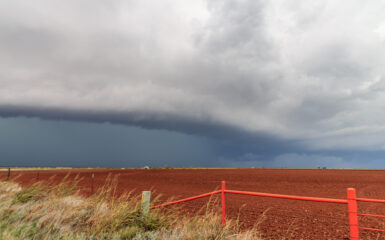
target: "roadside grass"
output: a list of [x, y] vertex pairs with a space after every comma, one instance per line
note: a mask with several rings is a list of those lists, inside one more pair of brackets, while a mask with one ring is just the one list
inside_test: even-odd
[[23, 188], [13, 182], [0, 182], [0, 239], [14, 240], [19, 239], [53, 239], [69, 240], [76, 239], [108, 239], [159, 240], [163, 239], [178, 240], [202, 240], [207, 239], [212, 240], [231, 239], [238, 240], [260, 239], [256, 228], [241, 232], [239, 221], [229, 221], [226, 227], [222, 229], [220, 217], [216, 212], [216, 205], [209, 202], [206, 207], [201, 210], [200, 214], [193, 216], [181, 215], [176, 208], [152, 209], [146, 217], [142, 215], [139, 197], [129, 193], [119, 196], [115, 196], [116, 184], [116, 179], [110, 179], [94, 194], [89, 198], [82, 197], [76, 186], [79, 179], [71, 180], [65, 179], [57, 186], [46, 182], [38, 182], [28, 187]]

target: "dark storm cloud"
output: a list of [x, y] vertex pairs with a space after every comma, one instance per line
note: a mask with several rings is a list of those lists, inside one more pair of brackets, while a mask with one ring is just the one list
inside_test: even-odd
[[[384, 110], [385, 19], [382, 14], [385, 7], [379, 0], [366, 3], [358, 1], [182, 1], [169, 0], [161, 3], [146, 1], [38, 1], [31, 3], [0, 0], [0, 116], [34, 116], [44, 118], [116, 123], [141, 126], [146, 128], [176, 130], [184, 133], [208, 136], [237, 145], [240, 156], [251, 149], [265, 148], [267, 152], [295, 152], [299, 149], [317, 150], [360, 148], [370, 150], [382, 150], [384, 146]], [[243, 142], [250, 146], [241, 153]], [[367, 139], [364, 143], [359, 139], [363, 135]]]
[[128, 113], [124, 112], [95, 112], [95, 113], [80, 111], [79, 112], [60, 109], [47, 109], [25, 108], [10, 106], [0, 106], [3, 118], [7, 118], [11, 119], [24, 116], [55, 120], [64, 120], [90, 122], [107, 123], [119, 124], [137, 126], [148, 129], [159, 129], [171, 131], [177, 131], [192, 135], [201, 135], [210, 137], [217, 140], [217, 144], [211, 146], [219, 152], [227, 155], [236, 156], [250, 150], [257, 151], [263, 154], [268, 155], [277, 154], [289, 151], [293, 151], [298, 149], [298, 142], [291, 140], [283, 140], [275, 136], [269, 135], [265, 133], [251, 133], [229, 126], [212, 123], [208, 121], [202, 122], [195, 122], [190, 119], [185, 119], [178, 116], [172, 116], [159, 113], [153, 115], [143, 112]]
[[199, 137], [161, 130], [148, 130], [136, 127], [119, 125], [115, 124], [49, 120], [43, 120], [36, 118], [29, 118], [20, 117], [16, 118], [0, 118], [0, 166], [43, 166], [92, 167], [142, 167], [146, 165], [162, 167], [166, 165], [173, 166], [210, 166], [210, 160], [215, 158], [212, 145], [216, 143], [204, 137]]

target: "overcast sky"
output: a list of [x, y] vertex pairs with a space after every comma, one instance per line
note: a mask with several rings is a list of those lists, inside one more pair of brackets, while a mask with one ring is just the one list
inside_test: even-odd
[[226, 0], [165, 0], [161, 1], [101, 0], [34, 1], [0, 0], [0, 165], [129, 166], [153, 165], [243, 167], [304, 167], [385, 168], [385, 14], [385, 2], [378, 0], [367, 1], [349, 0], [334, 1], [276, 0], [269, 1], [249, 0], [230, 1]]

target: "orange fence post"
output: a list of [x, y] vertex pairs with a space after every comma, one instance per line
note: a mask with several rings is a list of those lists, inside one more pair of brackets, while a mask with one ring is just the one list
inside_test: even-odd
[[357, 207], [356, 190], [353, 188], [348, 188], [347, 191], [348, 212], [349, 218], [350, 238], [352, 240], [359, 240], [359, 229], [358, 224]]
[[225, 189], [226, 191], [225, 181], [222, 181], [222, 188], [221, 192], [222, 198], [222, 227], [224, 228], [226, 225], [226, 214], [225, 197]]

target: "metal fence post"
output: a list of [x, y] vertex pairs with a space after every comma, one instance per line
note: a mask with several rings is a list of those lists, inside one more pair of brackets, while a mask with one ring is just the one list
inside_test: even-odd
[[225, 192], [226, 186], [225, 181], [222, 181], [222, 187], [221, 191], [222, 199], [222, 227], [224, 228], [226, 225], [226, 211], [225, 196]]
[[148, 215], [150, 207], [151, 191], [142, 191], [142, 199], [141, 204], [142, 216], [146, 217]]
[[94, 173], [92, 173], [91, 178], [92, 178], [91, 181], [91, 194], [95, 193], [94, 192]]
[[11, 170], [12, 169], [8, 168], [8, 172], [6, 181], [8, 181], [10, 178]]
[[347, 191], [348, 210], [349, 220], [350, 236], [350, 240], [359, 240], [359, 231], [358, 222], [357, 209], [356, 190], [353, 188], [348, 188]]

